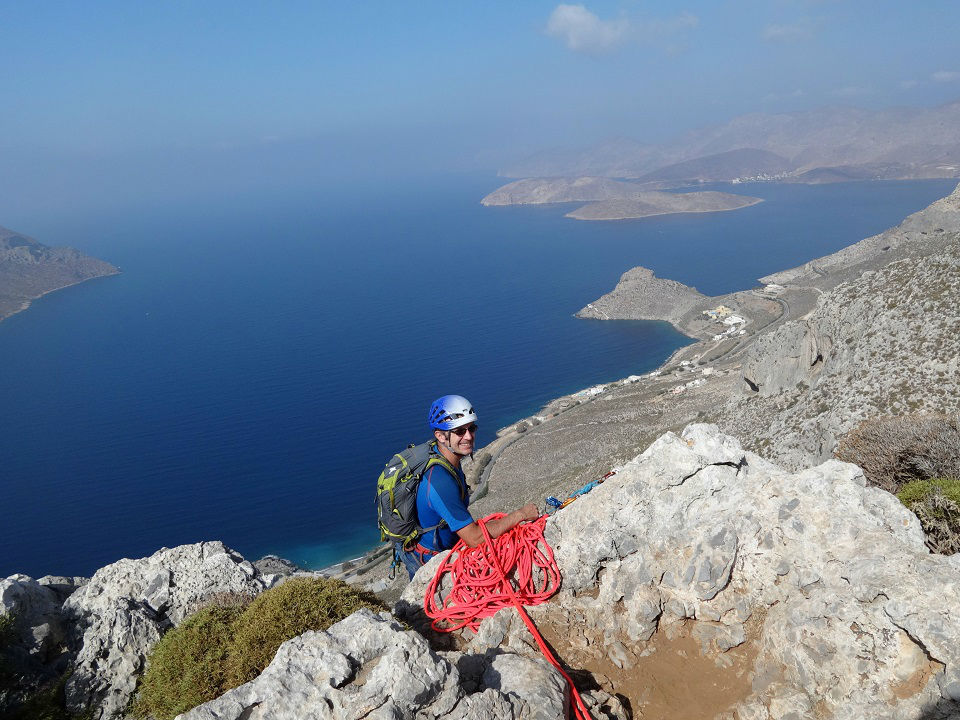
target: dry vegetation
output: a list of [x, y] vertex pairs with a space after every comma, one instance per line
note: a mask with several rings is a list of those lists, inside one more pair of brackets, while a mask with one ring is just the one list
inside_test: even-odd
[[912, 414], [903, 416], [879, 418], [864, 421], [841, 441], [837, 453], [840, 459], [860, 465], [869, 483], [897, 495], [903, 504], [916, 514], [926, 534], [928, 547], [934, 552], [949, 554], [960, 552], [960, 435], [957, 419], [937, 414]]

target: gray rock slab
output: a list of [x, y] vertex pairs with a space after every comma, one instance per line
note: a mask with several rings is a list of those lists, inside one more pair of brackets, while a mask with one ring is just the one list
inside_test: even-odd
[[72, 641], [76, 650], [74, 671], [66, 684], [67, 707], [76, 713], [91, 709], [95, 719], [124, 716], [133, 697], [138, 679], [144, 668], [148, 653], [166, 630], [178, 624], [202, 602], [217, 594], [230, 593], [253, 596], [265, 589], [267, 583], [249, 562], [220, 542], [207, 542], [160, 550], [149, 557], [137, 560], [124, 559], [98, 570], [91, 579], [64, 602], [63, 613], [72, 623]]

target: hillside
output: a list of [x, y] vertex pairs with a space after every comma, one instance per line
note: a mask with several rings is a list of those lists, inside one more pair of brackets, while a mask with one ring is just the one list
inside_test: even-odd
[[79, 283], [89, 279], [118, 273], [119, 269], [110, 264], [83, 254], [71, 248], [51, 248], [16, 232], [0, 227], [0, 320], [26, 308], [31, 301], [55, 290]]
[[694, 130], [656, 147], [624, 139], [603, 142], [588, 148], [544, 151], [502, 168], [500, 175], [514, 178], [597, 176], [639, 179], [671, 185], [775, 176], [779, 179], [801, 182], [841, 181], [849, 178], [901, 179], [960, 177], [960, 101], [932, 108], [892, 108], [878, 111], [847, 107], [830, 107], [796, 113], [743, 115], [722, 125]]

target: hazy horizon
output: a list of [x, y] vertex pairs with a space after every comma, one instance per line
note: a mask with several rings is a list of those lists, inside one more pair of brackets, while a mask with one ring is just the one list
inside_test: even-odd
[[411, 173], [489, 171], [549, 147], [587, 146], [616, 136], [654, 143], [748, 113], [787, 113], [837, 104], [874, 109], [898, 106], [930, 107], [960, 99], [960, 63], [952, 35], [960, 20], [960, 5], [938, 0], [913, 8], [900, 3], [835, 0], [712, 3], [694, 2], [487, 3], [482, 5], [298, 2], [250, 7], [226, 2], [137, 5], [111, 1], [10, 6], [0, 11], [2, 90], [9, 107], [0, 124], [0, 224], [14, 225], [38, 213], [61, 213], [203, 195], [222, 196], [264, 188], [305, 187]]

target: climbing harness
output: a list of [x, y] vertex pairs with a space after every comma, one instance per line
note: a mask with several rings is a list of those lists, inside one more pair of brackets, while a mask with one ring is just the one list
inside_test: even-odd
[[616, 470], [611, 470], [600, 478], [589, 483], [570, 495], [562, 501], [555, 497], [551, 496], [546, 498], [547, 505], [554, 508], [554, 512], [563, 508], [570, 504], [579, 497], [589, 492], [595, 487], [603, 482], [610, 477], [616, 474]]
[[[485, 524], [505, 515], [496, 513], [477, 521], [485, 539], [478, 547], [470, 548], [461, 539], [442, 562], [427, 588], [424, 600], [424, 609], [435, 631], [448, 632], [465, 627], [477, 631], [481, 620], [491, 616], [504, 607], [514, 606], [545, 657], [561, 674], [568, 684], [573, 715], [578, 720], [590, 720], [590, 715], [572, 680], [555, 657], [522, 605], [536, 605], [545, 601], [559, 589], [561, 576], [551, 549], [543, 537], [546, 515], [532, 522], [520, 525], [492, 540]], [[448, 573], [453, 584], [445, 598], [439, 600], [439, 591]], [[509, 579], [515, 576], [516, 588]]]

